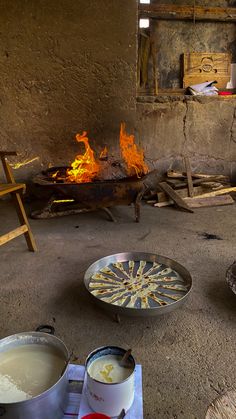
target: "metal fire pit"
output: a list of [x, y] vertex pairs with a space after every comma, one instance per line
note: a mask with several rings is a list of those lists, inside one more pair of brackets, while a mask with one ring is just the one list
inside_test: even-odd
[[93, 300], [103, 308], [111, 311], [116, 314], [136, 316], [155, 316], [168, 313], [180, 307], [186, 300], [189, 295], [192, 285], [191, 274], [181, 265], [173, 260], [156, 254], [131, 252], [133, 253], [120, 253], [105, 257], [92, 264], [85, 273], [84, 282], [86, 288]]
[[[95, 181], [87, 183], [73, 183], [60, 180], [54, 180], [52, 174], [59, 171], [61, 175], [60, 178], [65, 177], [67, 167], [54, 167], [42, 172], [33, 179], [34, 183], [42, 188], [49, 200], [46, 206], [43, 210], [35, 212], [31, 214], [33, 218], [50, 218], [54, 216], [63, 215], [74, 213], [92, 211], [100, 209], [104, 209], [111, 217], [114, 220], [108, 208], [118, 205], [127, 205], [134, 204], [135, 210], [135, 218], [138, 223], [140, 216], [140, 203], [144, 192], [148, 189], [150, 182], [152, 183], [154, 178], [158, 177], [157, 171], [153, 171], [141, 178], [134, 177], [130, 178], [126, 178], [119, 180]], [[55, 210], [55, 202], [61, 200], [74, 200], [71, 204], [66, 203], [60, 206], [60, 210]]]
[[235, 295], [236, 293], [236, 261], [234, 261], [234, 263], [227, 269], [226, 276], [226, 281], [230, 288], [233, 292]]

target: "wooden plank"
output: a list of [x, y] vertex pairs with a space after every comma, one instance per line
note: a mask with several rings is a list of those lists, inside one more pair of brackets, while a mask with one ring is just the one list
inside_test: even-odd
[[[229, 195], [220, 195], [222, 196], [203, 198], [190, 198], [188, 197], [184, 198], [190, 208], [196, 208], [207, 207], [218, 206], [234, 204], [235, 202], [233, 198]], [[155, 203], [154, 206], [160, 208], [172, 205], [174, 204], [174, 200], [166, 200], [166, 201]]]
[[208, 197], [202, 198], [203, 197], [197, 198], [185, 198], [185, 203], [186, 201], [190, 208], [195, 208], [208, 207], [226, 205], [234, 204], [234, 200], [228, 193], [227, 195], [215, 196]]
[[189, 212], [193, 212], [188, 205], [180, 196], [180, 195], [165, 182], [162, 182], [157, 185], [174, 201], [174, 202], [179, 208]]
[[[214, 180], [224, 180], [229, 181], [229, 177], [225, 175], [217, 174], [208, 174], [196, 173], [192, 173], [192, 177], [194, 178], [201, 179], [207, 179], [211, 178], [211, 181], [214, 177]], [[167, 173], [167, 177], [177, 179], [184, 179], [187, 177], [187, 173], [185, 172], [181, 172], [172, 170], [168, 170]]]
[[186, 88], [189, 86], [206, 82], [213, 81], [217, 81], [216, 87], [222, 89], [226, 88], [227, 83], [230, 81], [231, 75], [231, 68], [232, 54], [228, 53], [196, 52], [191, 53], [187, 53], [183, 54], [183, 87]]
[[195, 6], [185, 6], [169, 4], [139, 4], [138, 11], [139, 9], [139, 17], [146, 17], [159, 19], [172, 20], [211, 21], [236, 22], [236, 7], [232, 8]]
[[14, 191], [22, 189], [24, 193], [26, 185], [24, 184], [13, 184], [9, 183], [11, 184], [0, 184], [0, 196], [2, 196], [9, 193], [14, 192]]
[[189, 196], [192, 197], [194, 196], [194, 192], [192, 176], [192, 170], [191, 172], [190, 162], [188, 157], [184, 157], [185, 167], [186, 167], [187, 179], [188, 186]]
[[[157, 194], [158, 202], [163, 202], [168, 201], [168, 197], [166, 193], [164, 192], [158, 192]], [[193, 187], [194, 195], [201, 195], [201, 194], [206, 192], [206, 190], [205, 188], [201, 186]], [[178, 195], [182, 198], [185, 198], [189, 196], [188, 193], [188, 188], [183, 188], [185, 189], [181, 189], [177, 190]]]
[[[236, 192], [236, 187], [229, 187], [227, 188], [226, 188], [214, 191], [207, 193], [205, 193], [200, 196], [196, 196], [196, 198], [202, 197], [201, 198], [213, 197], [221, 195], [227, 194], [231, 192]], [[193, 199], [195, 198], [194, 196]]]
[[27, 225], [23, 225], [1, 236], [0, 237], [0, 246], [13, 239], [21, 235], [26, 233], [28, 230], [28, 229]]
[[231, 390], [215, 399], [211, 405], [209, 406], [206, 414], [205, 419], [231, 419], [236, 417], [236, 392], [235, 390]]

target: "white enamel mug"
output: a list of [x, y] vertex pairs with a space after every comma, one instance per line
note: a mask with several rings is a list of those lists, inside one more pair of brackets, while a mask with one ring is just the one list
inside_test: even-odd
[[128, 361], [131, 366], [131, 374], [124, 381], [116, 383], [105, 383], [91, 377], [88, 371], [91, 363], [101, 357], [108, 355], [118, 355], [123, 357], [126, 352], [125, 349], [114, 346], [105, 346], [95, 350], [91, 353], [89, 355], [86, 361], [86, 393], [88, 402], [93, 411], [105, 414], [111, 417], [115, 417], [119, 415], [123, 409], [127, 412], [130, 408], [134, 399], [134, 387], [135, 365], [135, 361], [132, 355], [129, 356]]

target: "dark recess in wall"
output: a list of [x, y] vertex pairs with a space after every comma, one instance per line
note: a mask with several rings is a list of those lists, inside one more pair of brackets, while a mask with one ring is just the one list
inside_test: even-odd
[[[232, 54], [232, 62], [236, 62], [236, 23], [214, 22], [172, 21], [162, 20], [158, 20], [152, 19], [151, 24], [151, 29], [154, 35], [157, 48], [157, 61], [159, 76], [159, 88], [182, 88], [181, 54], [191, 52], [220, 52], [224, 53], [229, 52]], [[195, 2], [197, 6], [222, 7], [231, 7], [236, 6], [236, 0], [223, 1], [225, 0], [210, 1], [199, 0]], [[185, 0], [178, 0], [174, 1], [166, 0], [153, 0], [152, 3], [157, 4], [193, 5], [193, 1]], [[150, 57], [149, 70], [150, 76], [152, 72], [152, 61]], [[150, 92], [150, 85], [148, 88]]]

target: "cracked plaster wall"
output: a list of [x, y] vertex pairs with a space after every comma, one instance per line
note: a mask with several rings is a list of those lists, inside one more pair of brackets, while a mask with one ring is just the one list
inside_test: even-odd
[[65, 164], [73, 159], [76, 152], [81, 151], [74, 139], [77, 132], [87, 130], [94, 146], [99, 150], [106, 144], [116, 150], [118, 143], [120, 121], [126, 121], [128, 130], [133, 132], [135, 119], [136, 35], [136, 19], [137, 9], [136, 0], [53, 0], [1, 0], [0, 5], [0, 120], [0, 149], [17, 150], [19, 154], [18, 160], [22, 161], [38, 156], [37, 160], [15, 172], [17, 178], [26, 179], [49, 164]]
[[182, 158], [185, 154], [190, 157], [193, 170], [197, 171], [216, 172], [231, 174], [235, 177], [236, 171], [236, 103], [235, 99], [222, 100], [217, 98], [198, 98], [186, 97], [168, 98], [160, 97], [156, 103], [138, 103], [137, 108], [137, 134], [140, 140], [145, 146], [145, 154], [149, 163], [150, 167], [157, 167], [163, 172], [171, 167], [181, 169], [182, 165]]

